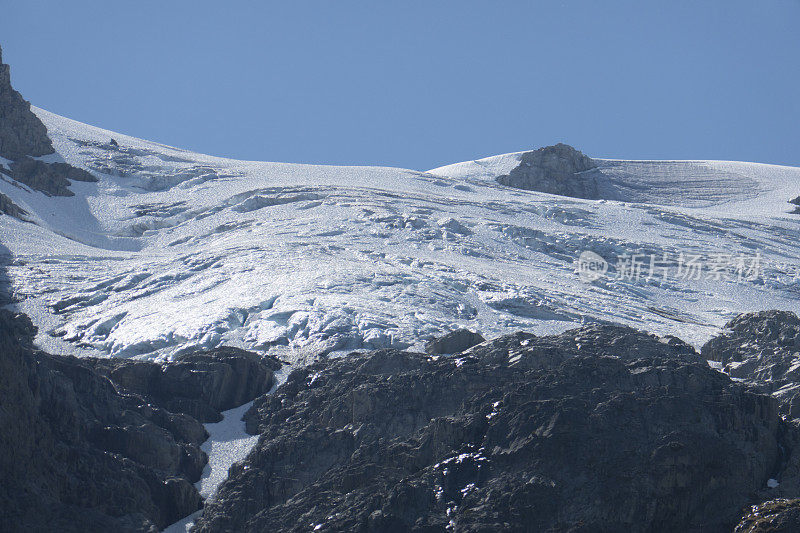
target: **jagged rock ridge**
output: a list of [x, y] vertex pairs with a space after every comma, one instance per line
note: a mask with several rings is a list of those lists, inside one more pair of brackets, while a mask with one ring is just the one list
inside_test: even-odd
[[22, 220], [26, 220], [27, 212], [14, 203], [13, 201], [4, 194], [0, 193], [0, 213], [6, 214], [15, 218]]
[[14, 90], [10, 81], [10, 67], [2, 62], [2, 49], [0, 49], [0, 157], [12, 160], [20, 159], [26, 156], [43, 156], [54, 152], [52, 144], [48, 137], [46, 128], [30, 109], [30, 103], [24, 100], [20, 93]]
[[[0, 156], [11, 161], [7, 169], [0, 165], [0, 172], [33, 189], [55, 196], [73, 196], [68, 187], [72, 181], [95, 182], [96, 178], [87, 171], [62, 162], [48, 163], [32, 158], [53, 154], [54, 149], [46, 128], [37, 116], [31, 111], [30, 104], [12, 87], [10, 79], [10, 67], [2, 62], [2, 51], [0, 48]], [[14, 217], [16, 210], [9, 208], [0, 211]]]

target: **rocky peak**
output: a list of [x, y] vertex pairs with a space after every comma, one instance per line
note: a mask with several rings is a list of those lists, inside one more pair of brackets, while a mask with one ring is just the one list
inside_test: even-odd
[[0, 156], [12, 160], [16, 160], [26, 156], [31, 156], [35, 157], [49, 154], [54, 152], [52, 144], [48, 137], [46, 128], [30, 108], [30, 103], [24, 100], [19, 92], [15, 91], [11, 85], [10, 78], [10, 67], [2, 62], [2, 52], [0, 48]]
[[506, 175], [498, 176], [497, 181], [501, 184], [517, 188], [580, 198], [595, 199], [600, 197], [596, 176], [581, 174], [597, 167], [596, 163], [590, 158], [569, 145], [559, 143], [522, 154], [519, 165]]
[[585, 171], [596, 167], [595, 162], [590, 158], [571, 146], [563, 143], [557, 143], [557, 144], [545, 147], [523, 154], [521, 161], [529, 165], [564, 173], [573, 173]]

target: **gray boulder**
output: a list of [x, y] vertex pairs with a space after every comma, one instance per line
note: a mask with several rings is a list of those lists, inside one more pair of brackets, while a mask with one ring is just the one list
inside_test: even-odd
[[467, 329], [459, 329], [433, 340], [426, 345], [425, 349], [426, 353], [433, 354], [452, 354], [461, 352], [485, 341], [484, 337], [479, 333], [471, 331]]
[[597, 199], [601, 198], [597, 176], [593, 173], [586, 172], [598, 167], [594, 161], [569, 145], [560, 143], [555, 145], [545, 147], [522, 154], [519, 165], [506, 175], [502, 175], [496, 178], [499, 183], [512, 187], [571, 197], [590, 199]]

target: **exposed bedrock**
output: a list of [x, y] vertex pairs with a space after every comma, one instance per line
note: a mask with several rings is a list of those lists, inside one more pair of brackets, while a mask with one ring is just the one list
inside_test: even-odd
[[244, 463], [235, 466], [196, 526], [201, 531], [474, 531], [732, 531], [747, 506], [758, 503], [757, 495], [785, 462], [792, 427], [779, 418], [777, 400], [755, 392], [707, 366], [690, 346], [674, 338], [659, 338], [619, 326], [590, 326], [547, 338], [521, 333], [485, 342], [453, 356], [437, 357], [391, 350], [326, 359], [293, 372], [274, 394], [260, 397], [246, 416], [248, 430], [262, 437]]
[[724, 331], [703, 346], [701, 352], [706, 359], [720, 362], [724, 371], [734, 378], [741, 379], [762, 391], [773, 395], [781, 402], [781, 412], [792, 418], [800, 418], [800, 319], [795, 313], [784, 311], [764, 311], [740, 315], [726, 324]]
[[777, 499], [765, 502], [751, 508], [736, 528], [734, 533], [795, 533], [800, 531], [800, 499]]
[[14, 160], [27, 156], [40, 156], [54, 153], [53, 145], [48, 137], [46, 128], [31, 110], [29, 102], [25, 101], [19, 92], [15, 91], [11, 85], [10, 76], [10, 67], [2, 62], [2, 51], [0, 48], [0, 156], [10, 160]]
[[273, 371], [279, 369], [281, 365], [277, 360], [233, 347], [221, 347], [216, 349], [192, 351], [178, 356], [171, 362], [162, 364], [146, 361], [113, 358], [88, 360], [98, 371], [106, 375], [125, 390], [146, 396], [157, 405], [170, 411], [187, 414], [203, 422], [217, 422], [222, 419], [221, 412], [242, 405], [267, 392], [273, 386]]
[[[54, 196], [70, 196], [74, 195], [68, 188], [72, 181], [94, 182], [98, 180], [85, 170], [77, 168], [64, 162], [53, 163], [40, 161], [32, 158], [53, 154], [54, 149], [45, 126], [31, 110], [30, 104], [12, 87], [10, 79], [10, 67], [2, 62], [2, 50], [0, 50], [0, 157], [11, 161], [9, 168], [0, 167], [0, 172], [33, 189]], [[3, 213], [16, 216], [6, 210], [0, 210]]]
[[200, 507], [200, 496], [191, 483], [199, 479], [207, 459], [199, 447], [207, 435], [201, 424], [192, 418], [153, 407], [141, 397], [119, 394], [112, 382], [96, 373], [78, 358], [50, 356], [33, 348], [31, 341], [35, 331], [27, 317], [2, 310], [0, 314], [0, 477], [0, 505], [4, 531], [106, 531], [110, 530], [145, 531], [168, 524]]
[[506, 174], [496, 177], [499, 183], [516, 188], [585, 199], [601, 199], [600, 187], [598, 183], [598, 175], [589, 171], [597, 167], [596, 163], [590, 158], [569, 145], [559, 143], [522, 154], [519, 165]]
[[208, 459], [199, 446], [209, 437], [203, 425], [194, 416], [218, 420], [220, 411], [244, 403], [269, 390], [274, 362], [263, 362], [254, 354], [230, 348], [185, 354], [176, 363], [161, 365], [123, 361], [107, 361], [48, 355], [36, 349], [32, 343], [36, 330], [26, 316], [2, 310], [0, 316], [0, 500], [3, 531], [156, 531], [199, 509], [203, 503], [193, 483], [199, 480]]
[[24, 157], [10, 163], [10, 171], [6, 172], [11, 178], [35, 190], [54, 196], [73, 196], [74, 194], [68, 187], [72, 181], [97, 182], [96, 178], [86, 171], [72, 166], [66, 163], [47, 163], [27, 157]]
[[426, 344], [425, 349], [426, 353], [431, 354], [451, 354], [460, 352], [486, 341], [480, 333], [471, 331], [467, 329], [458, 329], [433, 340]]
[[4, 194], [0, 193], [0, 213], [9, 215], [20, 220], [26, 221], [27, 216], [27, 212], [14, 203], [13, 201]]

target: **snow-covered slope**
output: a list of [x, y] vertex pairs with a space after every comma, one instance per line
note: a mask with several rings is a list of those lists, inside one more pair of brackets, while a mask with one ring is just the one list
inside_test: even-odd
[[[40, 327], [38, 342], [53, 351], [165, 358], [184, 347], [226, 344], [279, 352], [295, 360], [320, 351], [412, 345], [456, 327], [471, 327], [491, 336], [515, 329], [552, 333], [584, 320], [620, 321], [662, 334], [676, 334], [700, 344], [734, 314], [755, 309], [780, 308], [799, 311], [800, 277], [799, 215], [791, 215], [788, 200], [800, 195], [800, 169], [747, 163], [703, 161], [602, 161], [600, 166], [622, 201], [572, 199], [504, 187], [493, 180], [517, 165], [518, 153], [453, 165], [425, 173], [395, 168], [315, 166], [228, 160], [189, 152], [95, 128], [35, 109], [48, 130], [58, 154], [43, 159], [65, 161], [93, 172], [99, 183], [73, 183], [74, 198], [51, 198], [3, 179], [0, 191], [29, 213], [33, 224], [0, 215], [0, 240], [14, 258], [8, 270], [23, 309]], [[759, 255], [764, 274], [756, 279], [679, 279], [677, 273], [650, 279], [621, 276], [614, 268], [618, 255], [638, 253], [676, 262], [679, 256], [729, 254], [747, 261]], [[612, 264], [607, 275], [589, 283], [577, 275], [575, 260], [584, 251], [596, 252]]]
[[[631, 161], [595, 159], [599, 167], [594, 171], [610, 199], [622, 201], [681, 207], [706, 207], [706, 211], [721, 215], [780, 215], [791, 211], [788, 201], [800, 194], [798, 180], [800, 169], [794, 167], [727, 161]], [[500, 175], [507, 174], [519, 164], [523, 151], [450, 165], [431, 170], [431, 174], [464, 180], [493, 181]]]

